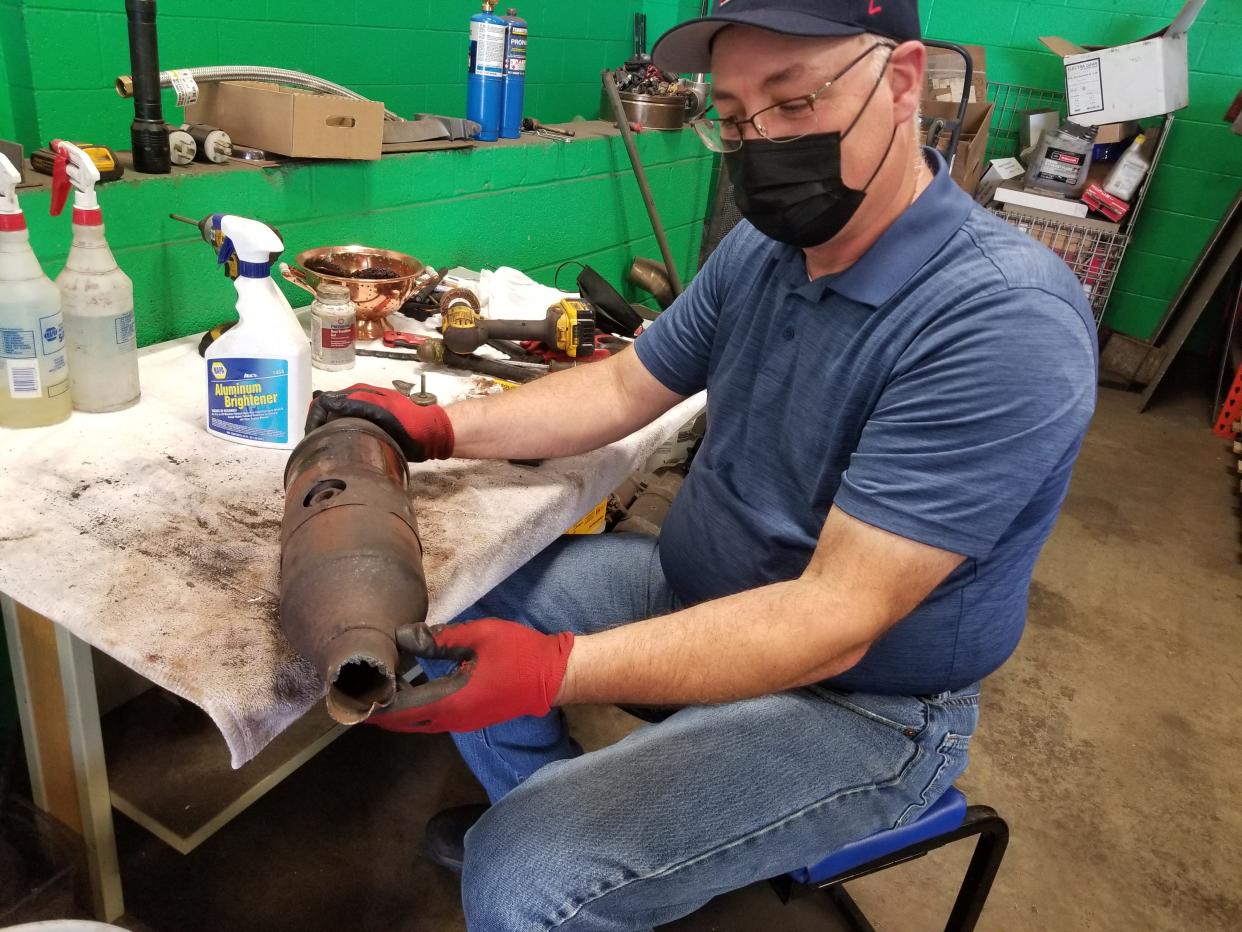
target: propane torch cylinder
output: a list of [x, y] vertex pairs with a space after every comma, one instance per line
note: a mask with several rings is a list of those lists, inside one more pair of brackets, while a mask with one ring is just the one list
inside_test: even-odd
[[471, 17], [467, 85], [467, 117], [483, 127], [476, 138], [481, 141], [494, 141], [499, 138], [503, 112], [506, 39], [508, 34], [508, 23], [494, 13], [495, 0], [482, 0], [482, 11]]

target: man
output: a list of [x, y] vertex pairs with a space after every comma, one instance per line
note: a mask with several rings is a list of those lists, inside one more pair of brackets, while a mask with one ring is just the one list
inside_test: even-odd
[[[917, 116], [925, 59], [914, 0], [728, 0], [714, 16], [672, 29], [654, 48], [655, 63], [674, 71], [712, 71], [716, 117], [695, 127], [725, 159], [743, 216], [680, 299], [625, 353], [494, 398], [429, 409], [368, 386], [319, 396], [309, 426], [338, 415], [370, 416], [396, 434], [412, 457], [548, 458], [590, 450], [628, 434], [706, 386], [711, 410], [707, 436], [657, 541], [629, 534], [557, 542], [481, 601], [460, 625], [402, 632], [403, 646], [451, 676], [411, 691], [377, 722], [396, 731], [451, 731], [494, 805], [465, 833], [476, 813], [446, 812], [429, 824], [429, 842], [443, 863], [464, 857], [463, 898], [470, 929], [644, 930], [691, 912], [716, 894], [811, 863], [843, 844], [918, 818], [962, 772], [977, 718], [978, 682], [1008, 658], [1022, 633], [1031, 569], [1057, 515], [1095, 399], [1095, 329], [1079, 283], [1053, 254], [978, 208], [950, 179], [942, 157], [918, 147]], [[582, 755], [568, 737], [557, 707], [580, 703], [666, 704], [686, 708], [604, 750]], [[573, 398], [577, 418], [548, 418]]]

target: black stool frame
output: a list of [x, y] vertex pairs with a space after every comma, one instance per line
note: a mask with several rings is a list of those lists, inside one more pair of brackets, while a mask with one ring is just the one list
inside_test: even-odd
[[841, 918], [853, 932], [877, 932], [843, 886], [847, 882], [922, 856], [949, 843], [977, 835], [975, 849], [944, 932], [970, 932], [975, 928], [1004, 855], [1009, 839], [1008, 825], [990, 806], [969, 805], [961, 825], [955, 830], [912, 845], [815, 884], [801, 884], [786, 875], [770, 881], [784, 902], [822, 890], [826, 892]]

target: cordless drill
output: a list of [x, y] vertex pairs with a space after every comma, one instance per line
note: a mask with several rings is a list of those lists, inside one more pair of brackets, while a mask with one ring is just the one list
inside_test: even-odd
[[[198, 221], [170, 212], [169, 217], [180, 222], [196, 226], [205, 242], [211, 246], [217, 257], [217, 263], [223, 265], [227, 277], [233, 281], [238, 277], [238, 260], [231, 243], [224, 235], [220, 228], [220, 219], [224, 214], [211, 214]], [[279, 257], [280, 253], [273, 253], [268, 261], [274, 263]], [[267, 225], [280, 237], [279, 230], [271, 225]]]
[[571, 298], [563, 299], [550, 307], [543, 320], [498, 320], [480, 317], [478, 301], [467, 289], [453, 289], [442, 296], [440, 303], [445, 348], [454, 353], [468, 355], [491, 340], [538, 341], [573, 358], [593, 356], [596, 348], [596, 326], [594, 308], [586, 302]]

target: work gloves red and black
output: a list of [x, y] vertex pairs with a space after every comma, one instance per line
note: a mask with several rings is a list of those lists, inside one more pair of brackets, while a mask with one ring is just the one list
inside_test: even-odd
[[387, 730], [401, 732], [471, 732], [523, 716], [543, 716], [550, 711], [564, 678], [574, 641], [573, 633], [542, 634], [515, 622], [491, 618], [449, 626], [408, 625], [398, 629], [397, 640], [404, 659], [420, 658], [457, 661], [459, 666], [451, 675], [424, 684], [400, 689], [393, 703], [368, 721]]
[[403, 393], [364, 384], [357, 384], [340, 391], [316, 391], [310, 406], [305, 426], [307, 434], [332, 419], [345, 417], [360, 418], [376, 424], [396, 441], [410, 462], [423, 462], [430, 459], [449, 459], [453, 453], [455, 435], [446, 411], [438, 405], [419, 406]]

